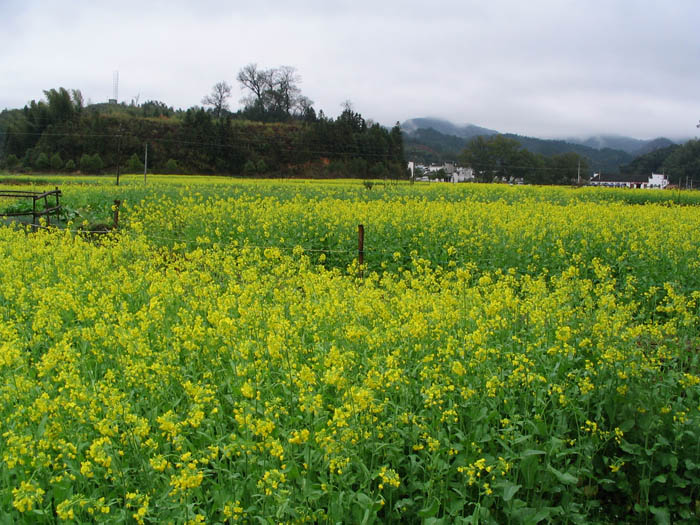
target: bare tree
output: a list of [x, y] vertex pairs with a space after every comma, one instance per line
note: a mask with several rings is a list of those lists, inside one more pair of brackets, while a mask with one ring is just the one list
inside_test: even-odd
[[257, 64], [251, 63], [240, 70], [237, 76], [237, 80], [241, 83], [243, 87], [247, 89], [251, 92], [251, 96], [242, 98], [243, 102], [248, 105], [258, 105], [263, 106], [265, 97], [268, 92], [272, 87], [272, 79], [274, 70], [266, 70], [258, 69]]
[[301, 91], [297, 84], [302, 80], [295, 68], [290, 66], [281, 66], [273, 71], [273, 91], [275, 109], [283, 114], [291, 115], [293, 109], [297, 108], [301, 95]]
[[223, 111], [228, 110], [229, 108], [227, 100], [231, 94], [231, 86], [224, 81], [215, 84], [212, 89], [211, 93], [202, 99], [202, 105], [212, 106], [217, 119], [221, 118]]
[[313, 103], [310, 99], [302, 95], [298, 85], [301, 81], [301, 77], [293, 66], [282, 66], [265, 70], [258, 68], [257, 64], [249, 64], [239, 71], [237, 79], [245, 89], [249, 90], [249, 95], [243, 98], [242, 102], [246, 105], [246, 109], [263, 120], [272, 119], [287, 119], [293, 116], [299, 116], [307, 114]]
[[301, 95], [298, 100], [297, 105], [297, 110], [295, 114], [299, 117], [307, 121], [314, 121], [317, 119], [315, 111], [313, 107], [313, 101], [307, 97], [303, 95]]

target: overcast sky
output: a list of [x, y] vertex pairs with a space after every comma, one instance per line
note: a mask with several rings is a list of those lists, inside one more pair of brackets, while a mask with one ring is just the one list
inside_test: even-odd
[[340, 114], [342, 101], [349, 100], [364, 117], [388, 125], [414, 117], [440, 117], [458, 124], [471, 123], [501, 131], [541, 137], [583, 136], [597, 133], [627, 135], [639, 138], [696, 136], [700, 111], [700, 0], [542, 0], [414, 1], [410, 0], [286, 1], [143, 1], [0, 0], [0, 109], [15, 108], [43, 97], [43, 90], [53, 88], [81, 89], [86, 100], [102, 103], [112, 96], [113, 71], [119, 70], [119, 101], [158, 99], [173, 107], [196, 106], [216, 82], [224, 80], [234, 86], [231, 109], [239, 109], [242, 94], [234, 77], [243, 66], [253, 62], [264, 68], [286, 65], [296, 67], [302, 78], [301, 91], [329, 116]]

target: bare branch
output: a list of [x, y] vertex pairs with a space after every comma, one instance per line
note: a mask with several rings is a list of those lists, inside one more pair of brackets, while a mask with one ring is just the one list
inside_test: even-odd
[[212, 106], [217, 119], [221, 118], [223, 111], [228, 110], [229, 108], [227, 100], [230, 96], [231, 92], [231, 86], [224, 81], [215, 84], [212, 89], [211, 93], [202, 99], [202, 105]]

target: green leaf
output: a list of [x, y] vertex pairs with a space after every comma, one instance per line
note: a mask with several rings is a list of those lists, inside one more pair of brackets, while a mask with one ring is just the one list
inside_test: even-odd
[[564, 473], [556, 469], [550, 465], [547, 467], [549, 471], [553, 473], [561, 483], [572, 485], [576, 484], [578, 482], [578, 478], [568, 473]]
[[649, 511], [653, 514], [656, 521], [659, 525], [670, 525], [670, 514], [668, 508], [661, 508], [650, 506]]
[[550, 518], [552, 512], [552, 508], [547, 507], [538, 510], [532, 518], [531, 523], [536, 524], [543, 520]]
[[511, 500], [521, 487], [522, 486], [509, 482], [504, 485], [503, 496], [503, 500], [507, 502]]
[[659, 483], [663, 484], [666, 483], [667, 479], [666, 475], [662, 474], [657, 476], [652, 480], [652, 483]]
[[673, 455], [670, 456], [669, 462], [672, 470], [676, 472], [678, 464], [678, 460], [677, 456]]
[[541, 450], [529, 449], [528, 449], [519, 454], [522, 458], [537, 455], [545, 455], [545, 452]]
[[635, 422], [633, 419], [629, 419], [622, 423], [619, 428], [625, 433], [626, 433], [634, 427]]
[[278, 518], [282, 518], [285, 514], [289, 505], [289, 499], [285, 499], [279, 507], [276, 513], [276, 517]]
[[623, 451], [633, 455], [638, 455], [640, 454], [642, 449], [639, 445], [626, 442], [625, 440], [621, 440], [620, 447]]
[[363, 507], [369, 507], [374, 503], [372, 499], [367, 495], [363, 493], [357, 493], [355, 496], [356, 501]]
[[401, 509], [410, 507], [414, 505], [414, 501], [412, 499], [408, 498], [402, 498], [395, 503], [394, 508], [396, 510], [401, 510]]
[[461, 513], [461, 512], [465, 506], [466, 502], [463, 498], [458, 498], [460, 499], [455, 498], [451, 502], [447, 504], [447, 510], [450, 516], [455, 516]]
[[440, 507], [440, 501], [436, 498], [432, 498], [432, 503], [419, 511], [418, 512], [418, 516], [421, 518], [427, 518], [434, 517], [437, 513]]

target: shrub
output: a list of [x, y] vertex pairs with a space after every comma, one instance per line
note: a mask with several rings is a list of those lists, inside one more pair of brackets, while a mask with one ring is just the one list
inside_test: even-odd
[[143, 164], [140, 160], [138, 156], [134, 153], [129, 159], [126, 167], [128, 172], [137, 173], [141, 171]]
[[252, 174], [256, 173], [257, 168], [256, 163], [252, 160], [248, 160], [245, 164], [243, 170], [244, 174]]
[[92, 157], [93, 169], [95, 173], [99, 173], [104, 168], [104, 164], [103, 161], [98, 153], [95, 153]]
[[42, 170], [48, 169], [50, 166], [50, 162], [48, 156], [43, 152], [39, 154], [34, 163], [34, 167], [37, 169]]
[[92, 171], [92, 167], [91, 156], [87, 154], [83, 154], [80, 159], [79, 162], [80, 170], [85, 173], [88, 173]]
[[80, 168], [81, 172], [86, 173], [98, 173], [104, 168], [104, 164], [99, 154], [95, 153], [94, 155], [83, 154], [80, 159]]
[[76, 166], [75, 162], [71, 159], [69, 159], [64, 166], [67, 171], [75, 171], [76, 167]]
[[171, 158], [166, 163], [164, 168], [166, 173], [170, 174], [174, 174], [178, 172], [178, 166], [177, 161]]
[[385, 166], [383, 162], [377, 162], [369, 169], [369, 173], [372, 178], [384, 178], [388, 176], [388, 171]]
[[20, 162], [20, 161], [16, 155], [12, 154], [11, 154], [7, 156], [6, 163], [5, 163], [8, 170], [13, 170], [19, 166]]
[[51, 156], [50, 161], [50, 165], [53, 170], [59, 170], [63, 168], [64, 164], [62, 159], [59, 153], [55, 153]]

